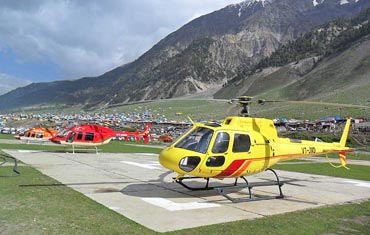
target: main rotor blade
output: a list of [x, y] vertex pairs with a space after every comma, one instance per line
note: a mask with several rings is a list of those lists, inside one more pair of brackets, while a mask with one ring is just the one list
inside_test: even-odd
[[265, 100], [264, 103], [279, 103], [296, 104], [307, 104], [318, 105], [329, 106], [342, 107], [359, 108], [363, 108], [370, 109], [370, 106], [357, 105], [351, 104], [330, 103], [326, 102], [322, 102], [306, 101], [273, 101]]

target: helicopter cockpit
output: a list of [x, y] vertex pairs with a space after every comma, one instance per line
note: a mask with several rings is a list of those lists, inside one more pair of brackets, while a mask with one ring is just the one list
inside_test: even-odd
[[[206, 127], [197, 127], [186, 135], [183, 139], [176, 144], [175, 145], [176, 148], [180, 148], [193, 151], [204, 154], [206, 153], [209, 147], [212, 138], [215, 132], [214, 130]], [[222, 153], [227, 152], [231, 138], [229, 133], [225, 131], [217, 131], [216, 135], [211, 151], [213, 153]], [[233, 133], [233, 141], [232, 152], [248, 152], [250, 147], [250, 139], [249, 135], [240, 133]]]
[[178, 143], [175, 143], [174, 147], [199, 153], [192, 156], [185, 156], [180, 159], [178, 167], [185, 172], [189, 172], [195, 169], [200, 163], [202, 158], [206, 157], [205, 165], [208, 167], [220, 167], [224, 165], [225, 161], [225, 155], [229, 152], [237, 153], [248, 152], [250, 149], [250, 139], [249, 134], [232, 131], [218, 130], [218, 128], [210, 128], [206, 126], [198, 126], [185, 135]]
[[182, 140], [175, 145], [176, 148], [180, 148], [197, 152], [205, 154], [207, 150], [214, 132], [213, 130], [205, 127], [197, 127], [183, 138]]
[[58, 132], [56, 136], [59, 137], [63, 138], [67, 136], [68, 135], [70, 131], [67, 129], [62, 129], [62, 130]]

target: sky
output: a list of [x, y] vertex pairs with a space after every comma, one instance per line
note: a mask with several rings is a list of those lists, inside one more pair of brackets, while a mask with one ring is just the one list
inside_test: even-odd
[[200, 16], [222, 8], [230, 4], [241, 2], [243, 0], [0, 0], [0, 77], [5, 76], [29, 80], [35, 82], [43, 82], [56, 80], [75, 79], [83, 77], [98, 76], [116, 67], [132, 61], [148, 50], [161, 39], [190, 21]]

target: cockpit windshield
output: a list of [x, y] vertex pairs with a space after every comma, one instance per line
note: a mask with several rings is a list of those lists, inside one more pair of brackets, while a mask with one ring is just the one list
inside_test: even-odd
[[207, 150], [214, 132], [213, 130], [208, 128], [202, 127], [198, 127], [192, 131], [185, 136], [180, 142], [175, 145], [175, 147], [189, 150], [194, 151], [201, 153], [206, 153]]
[[57, 133], [57, 136], [62, 138], [66, 137], [69, 132], [69, 130], [68, 129], [65, 129], [61, 130], [61, 131]]

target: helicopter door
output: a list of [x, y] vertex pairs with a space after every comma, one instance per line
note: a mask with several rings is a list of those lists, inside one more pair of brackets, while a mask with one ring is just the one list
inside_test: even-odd
[[221, 167], [224, 165], [225, 161], [225, 155], [227, 155], [228, 148], [229, 148], [230, 137], [228, 133], [226, 132], [219, 132], [216, 137], [210, 153], [208, 155], [206, 162], [206, 166], [211, 172], [216, 173], [217, 171], [217, 173], [221, 172], [220, 166]]
[[74, 139], [76, 132], [72, 132], [70, 136], [68, 137], [67, 142], [71, 143], [75, 140]]
[[237, 161], [242, 164], [241, 165], [232, 171], [230, 174], [236, 177], [250, 173], [251, 169], [249, 166], [252, 163], [251, 158], [251, 139], [249, 135], [245, 133], [234, 133], [233, 136], [233, 140], [229, 157], [233, 156], [232, 157], [233, 161]]
[[230, 138], [229, 134], [225, 132], [219, 132], [216, 137], [212, 150], [212, 153], [225, 153], [228, 149]]
[[83, 136], [83, 132], [78, 132], [77, 139], [79, 141], [81, 141]]
[[251, 143], [249, 135], [245, 134], [240, 134], [236, 133], [235, 135], [234, 133], [234, 140], [232, 150], [233, 153], [248, 153], [250, 150]]

